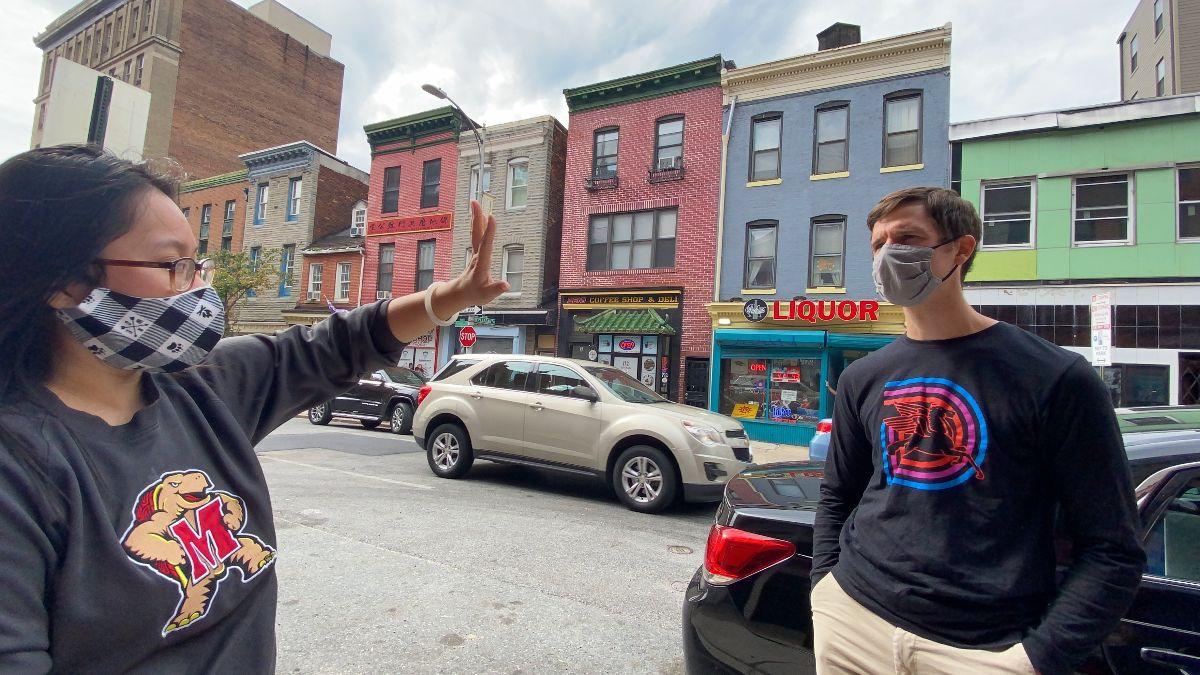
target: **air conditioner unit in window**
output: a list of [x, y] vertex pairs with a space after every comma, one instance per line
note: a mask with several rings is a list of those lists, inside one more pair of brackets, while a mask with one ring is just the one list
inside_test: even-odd
[[350, 236], [363, 236], [364, 232], [364, 226], [358, 225], [352, 225], [350, 231]]
[[319, 301], [321, 295], [319, 291], [310, 291], [307, 295], [307, 300], [312, 301]]
[[379, 300], [384, 299], [388, 299], [392, 297], [391, 291], [377, 291], [376, 295], [376, 299]]
[[658, 169], [660, 170], [681, 168], [682, 162], [682, 157], [672, 157], [668, 158], [660, 158], [658, 161]]

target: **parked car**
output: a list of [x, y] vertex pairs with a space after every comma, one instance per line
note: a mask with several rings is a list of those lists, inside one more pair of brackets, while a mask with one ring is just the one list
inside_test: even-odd
[[[729, 481], [708, 540], [704, 565], [696, 572], [684, 596], [683, 629], [687, 672], [693, 675], [716, 673], [813, 673], [811, 608], [809, 598], [813, 526], [825, 464], [812, 461], [754, 466]], [[1136, 490], [1148, 563], [1136, 600], [1119, 627], [1080, 671], [1090, 673], [1200, 673], [1200, 615], [1193, 609], [1200, 605], [1200, 461], [1173, 465], [1148, 477]], [[1200, 450], [1198, 436], [1188, 452]]]
[[828, 418], [822, 420], [817, 424], [816, 432], [810, 442], [809, 449], [809, 456], [810, 460], [819, 461], [823, 462], [827, 460], [831, 437], [832, 427], [832, 420]]
[[316, 425], [326, 425], [334, 418], [358, 420], [364, 428], [373, 429], [385, 421], [389, 422], [392, 433], [399, 434], [410, 433], [420, 388], [426, 384], [425, 378], [414, 371], [404, 367], [390, 367], [373, 372], [361, 378], [356, 385], [338, 397], [311, 408], [308, 414], [309, 421]]
[[1200, 429], [1200, 406], [1162, 406], [1117, 408], [1116, 412], [1122, 433], [1138, 431], [1169, 431], [1183, 429]]
[[719, 501], [726, 481], [748, 466], [752, 459], [745, 431], [735, 419], [669, 401], [617, 368], [597, 363], [550, 357], [507, 355], [472, 355], [476, 361], [423, 387], [413, 429], [416, 440], [426, 451], [430, 469], [441, 478], [464, 477], [476, 459], [524, 465], [601, 478], [610, 484], [626, 507], [643, 512], [659, 512], [681, 497], [689, 501]]
[[1161, 470], [1180, 463], [1200, 461], [1200, 428], [1190, 428], [1184, 427], [1176, 430], [1166, 431], [1144, 431], [1122, 434], [1135, 486], [1139, 484], [1151, 475]]

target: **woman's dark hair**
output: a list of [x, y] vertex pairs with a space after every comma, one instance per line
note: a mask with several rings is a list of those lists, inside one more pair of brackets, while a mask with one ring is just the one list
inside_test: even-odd
[[128, 231], [136, 215], [140, 196], [153, 189], [175, 198], [178, 183], [177, 174], [143, 163], [132, 163], [92, 145], [62, 145], [26, 151], [0, 164], [0, 355], [0, 398], [16, 389], [39, 385], [50, 373], [58, 321], [48, 303], [54, 294], [79, 281], [93, 288], [103, 282], [103, 269], [94, 262], [107, 245]]

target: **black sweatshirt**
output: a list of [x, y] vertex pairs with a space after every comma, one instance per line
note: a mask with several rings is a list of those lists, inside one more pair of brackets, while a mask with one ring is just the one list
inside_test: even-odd
[[[904, 337], [849, 366], [840, 378], [831, 443], [814, 534], [813, 584], [830, 570], [850, 596], [892, 624], [941, 643], [967, 648], [999, 648], [1022, 641], [1035, 667], [1044, 674], [1066, 673], [1100, 643], [1131, 604], [1145, 560], [1137, 535], [1136, 509], [1121, 436], [1107, 391], [1088, 363], [1079, 356], [1003, 322], [977, 333], [952, 340], [916, 341]], [[1074, 545], [1074, 563], [1057, 587], [1054, 533], [1056, 504], [1061, 510], [1061, 526]]]
[[395, 362], [403, 347], [390, 333], [383, 302], [327, 318], [314, 328], [296, 327], [272, 337], [259, 335], [222, 340], [204, 364], [175, 375], [143, 375], [146, 404], [127, 424], [113, 427], [96, 417], [69, 408], [45, 388], [0, 403], [0, 483], [0, 673], [64, 672], [255, 673], [274, 671], [277, 582], [273, 563], [278, 551], [270, 500], [254, 444], [298, 412], [351, 386], [360, 374]]

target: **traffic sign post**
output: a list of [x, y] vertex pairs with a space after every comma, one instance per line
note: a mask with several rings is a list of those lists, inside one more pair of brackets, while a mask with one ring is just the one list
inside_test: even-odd
[[473, 327], [467, 326], [460, 330], [459, 335], [459, 343], [463, 348], [468, 349], [472, 347], [477, 342], [477, 334]]

